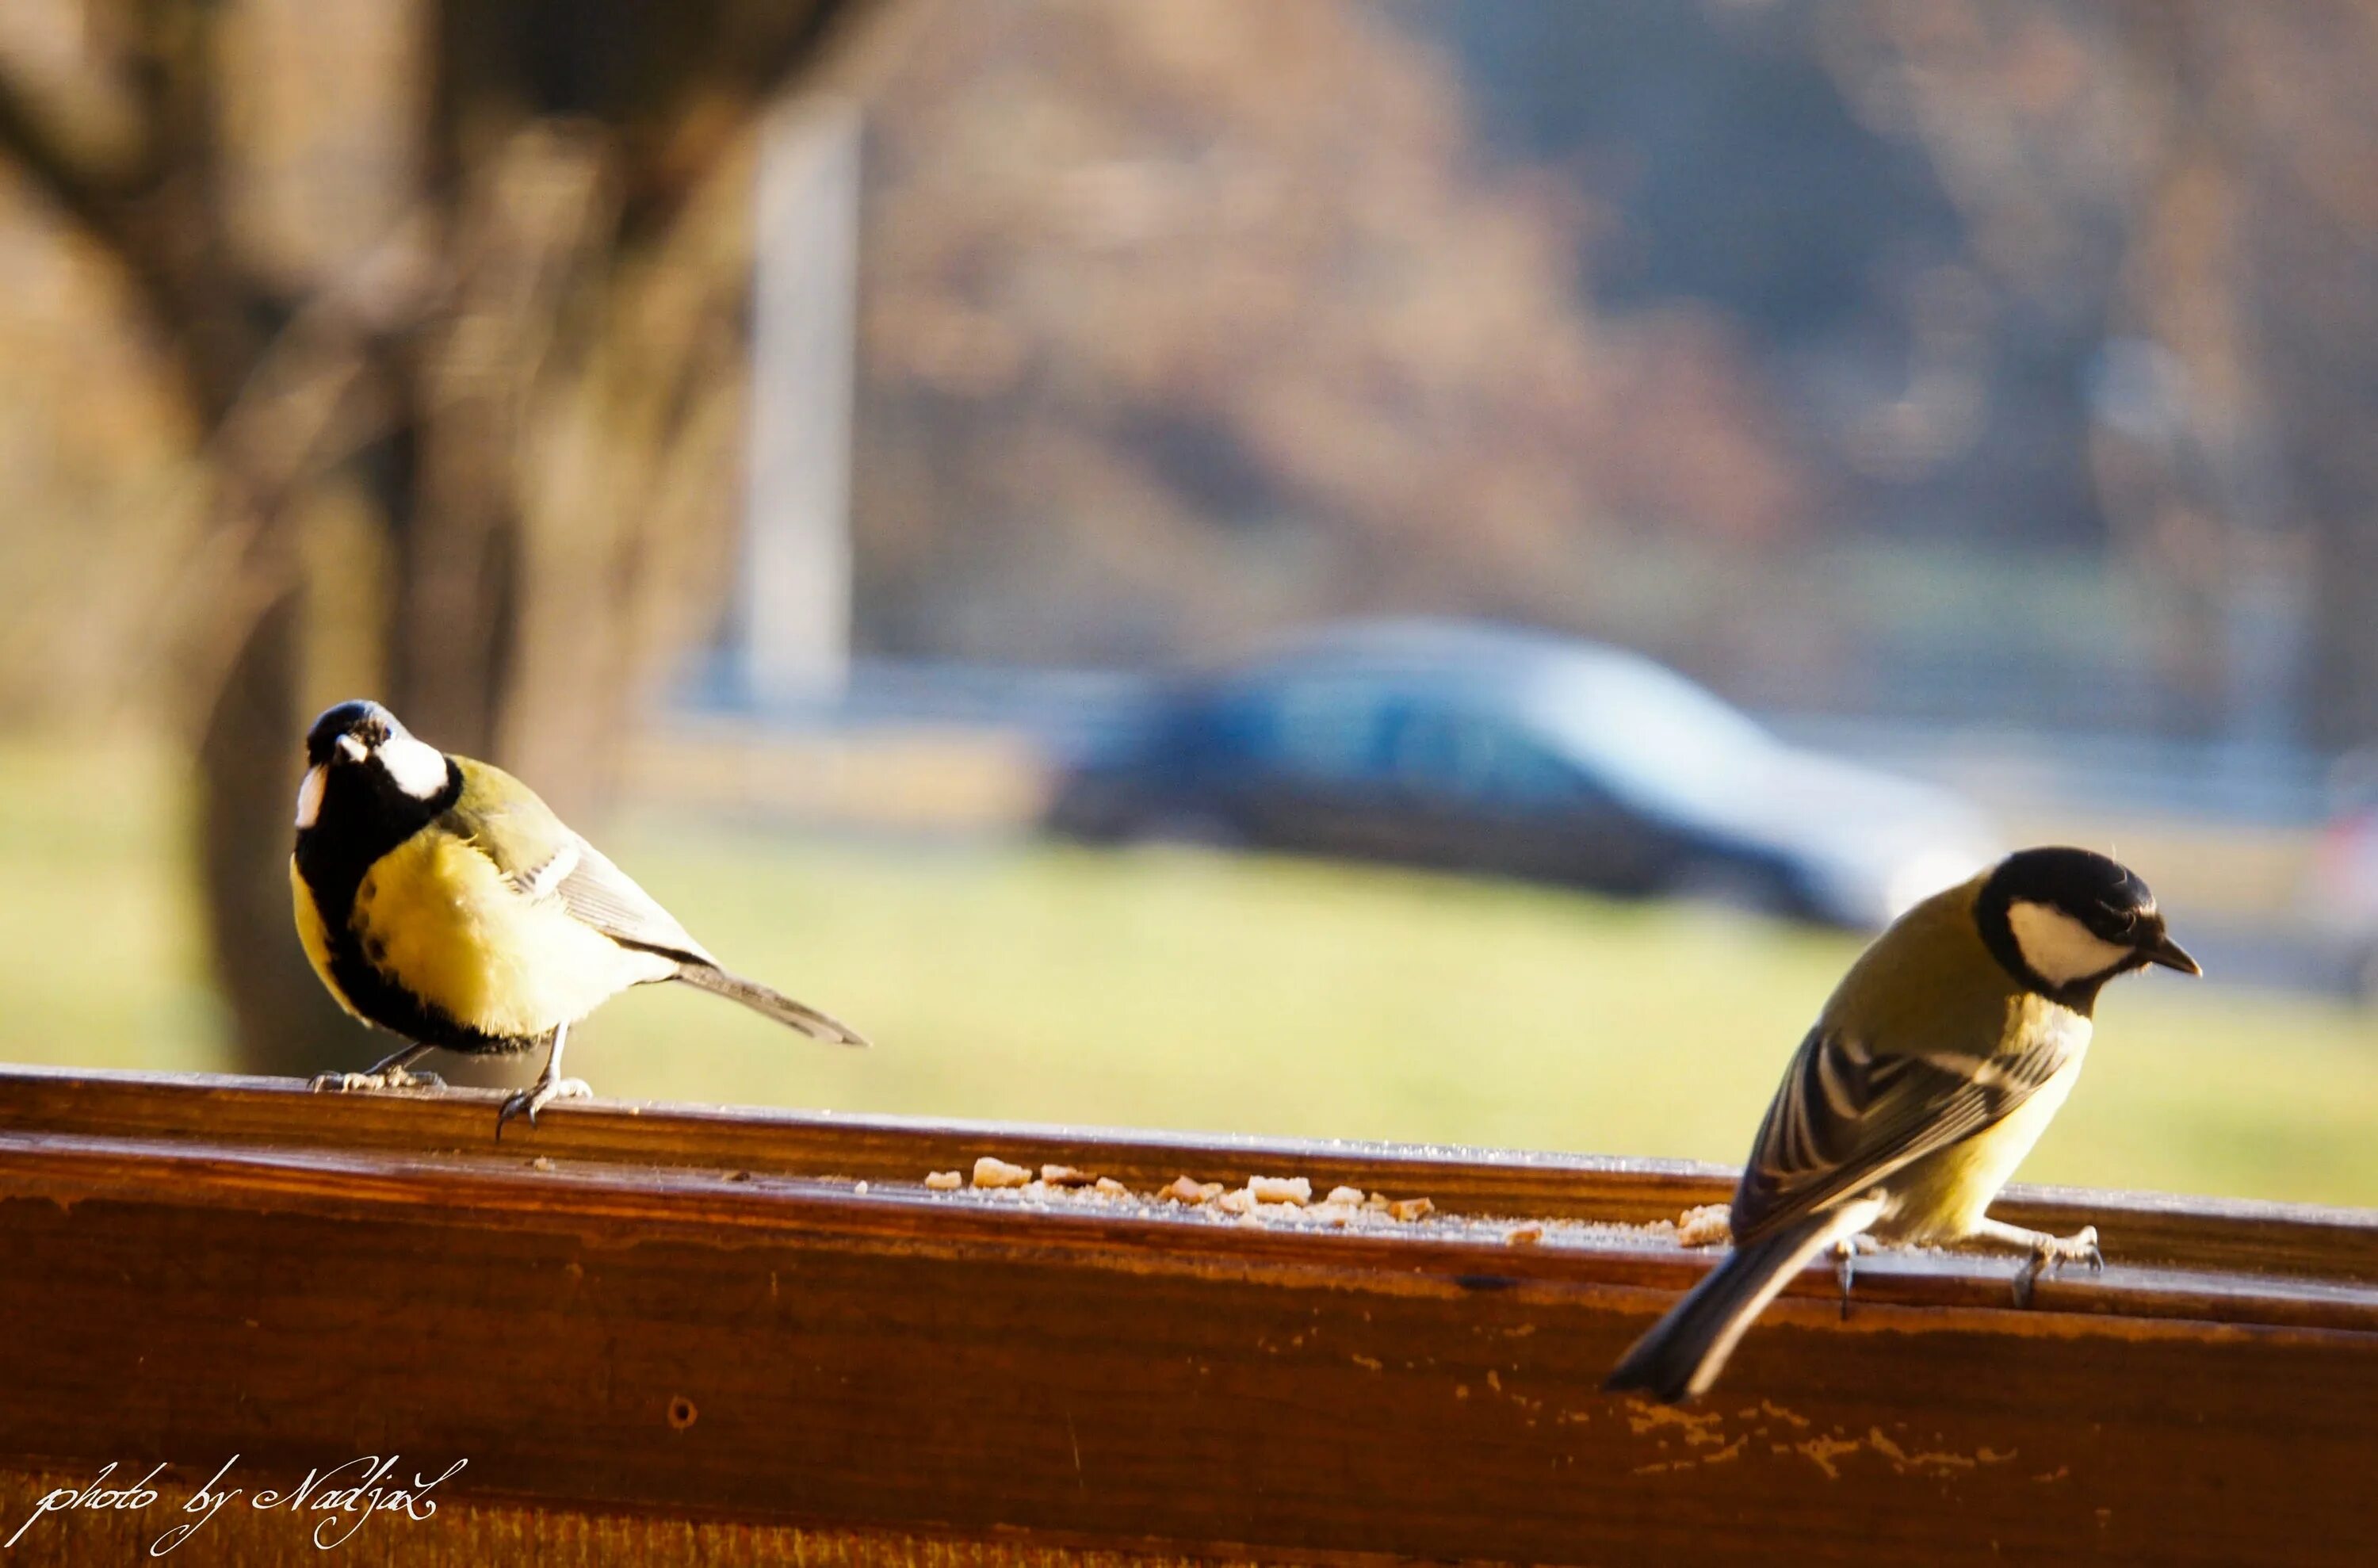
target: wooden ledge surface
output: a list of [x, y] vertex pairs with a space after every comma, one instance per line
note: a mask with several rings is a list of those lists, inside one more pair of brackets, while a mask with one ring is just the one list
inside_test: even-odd
[[[0, 1068], [1, 1455], [53, 1474], [114, 1461], [308, 1468], [375, 1445], [470, 1460], [456, 1493], [522, 1506], [1310, 1561], [1315, 1554], [1543, 1562], [2033, 1560], [2366, 1561], [2373, 1537], [2357, 1505], [2378, 1397], [2378, 1213], [2030, 1188], [2000, 1211], [2047, 1229], [2099, 1226], [2112, 1266], [2046, 1280], [2031, 1310], [2012, 1309], [2007, 1259], [1922, 1253], [1865, 1260], [1845, 1321], [1829, 1272], [1811, 1269], [1753, 1332], [1706, 1407], [1674, 1413], [1600, 1394], [1598, 1381], [1630, 1338], [1711, 1263], [1665, 1224], [1730, 1191], [1730, 1171], [1670, 1163], [676, 1107], [563, 1104], [495, 1142], [493, 1092], [316, 1096], [292, 1081]], [[1179, 1175], [1235, 1187], [1260, 1174], [1432, 1200], [1431, 1218], [1331, 1225], [1278, 1210], [1245, 1221], [1146, 1199]], [[926, 1190], [922, 1176], [989, 1156], [1111, 1176], [1137, 1196]]]

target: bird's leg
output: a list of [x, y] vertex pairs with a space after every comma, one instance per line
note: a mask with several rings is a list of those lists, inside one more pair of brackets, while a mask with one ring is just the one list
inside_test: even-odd
[[2020, 1308], [2029, 1306], [2039, 1275], [2068, 1261], [2086, 1262], [2093, 1271], [2103, 1270], [2104, 1260], [2095, 1225], [2085, 1225], [2072, 1236], [2060, 1237], [1985, 1218], [1972, 1234], [1972, 1238], [1996, 1242], [2030, 1252], [2030, 1257], [2014, 1282], [2014, 1303]]
[[1855, 1260], [1860, 1253], [1874, 1253], [1881, 1250], [1881, 1244], [1870, 1235], [1861, 1232], [1843, 1238], [1835, 1244], [1836, 1272], [1839, 1285], [1841, 1318], [1844, 1321], [1848, 1321], [1855, 1271]]
[[442, 1079], [433, 1073], [413, 1073], [409, 1065], [437, 1048], [433, 1045], [415, 1042], [390, 1055], [365, 1073], [323, 1073], [311, 1080], [311, 1088], [317, 1092], [357, 1092], [414, 1088], [445, 1088]]
[[499, 1109], [497, 1134], [499, 1141], [505, 1123], [514, 1116], [525, 1113], [534, 1128], [537, 1111], [558, 1098], [591, 1098], [592, 1089], [584, 1080], [558, 1077], [569, 1025], [563, 1024], [555, 1028], [545, 1067], [535, 1085], [510, 1095]]

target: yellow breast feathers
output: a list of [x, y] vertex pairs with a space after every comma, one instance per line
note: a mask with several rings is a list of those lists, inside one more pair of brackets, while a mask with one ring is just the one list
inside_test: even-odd
[[1891, 1231], [1894, 1239], [1922, 1242], [1953, 1241], [1972, 1234], [2065, 1102], [2082, 1069], [2093, 1030], [2091, 1019], [2038, 995], [2026, 994], [2010, 1001], [2010, 1037], [2034, 1042], [2034, 1048], [2060, 1050], [2065, 1056], [2064, 1065], [2000, 1120], [1910, 1166], [1893, 1184], [1898, 1200]]
[[607, 998], [636, 983], [666, 978], [676, 971], [675, 959], [621, 946], [573, 917], [557, 896], [529, 897], [506, 879], [494, 862], [466, 839], [434, 826], [420, 832], [374, 863], [358, 888], [351, 922], [370, 963], [420, 999], [469, 1027], [499, 1036], [530, 1039], [582, 1018]]

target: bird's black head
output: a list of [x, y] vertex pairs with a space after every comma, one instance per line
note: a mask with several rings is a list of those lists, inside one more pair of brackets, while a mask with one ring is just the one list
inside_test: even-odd
[[305, 742], [307, 770], [297, 794], [296, 825], [301, 852], [310, 838], [335, 838], [358, 852], [383, 853], [451, 805], [461, 790], [461, 771], [440, 753], [412, 736], [387, 708], [375, 702], [358, 700], [338, 704], [316, 718]]
[[1984, 941], [2005, 967], [2031, 988], [2086, 1013], [2106, 981], [2152, 963], [2196, 975], [2202, 969], [2168, 935], [2153, 894], [2137, 874], [2107, 856], [2077, 848], [2053, 847], [2020, 850], [2000, 862], [1987, 879], [1977, 899], [1976, 915]]
[[378, 746], [392, 734], [403, 732], [402, 726], [386, 707], [374, 701], [359, 699], [340, 703], [320, 714], [310, 728], [305, 743], [308, 766], [330, 763], [342, 739], [351, 736], [366, 750]]

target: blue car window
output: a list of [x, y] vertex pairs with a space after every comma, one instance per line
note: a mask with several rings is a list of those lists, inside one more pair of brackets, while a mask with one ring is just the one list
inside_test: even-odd
[[1479, 806], [1509, 809], [1541, 809], [1580, 801], [1590, 792], [1579, 771], [1519, 730], [1483, 716], [1415, 704], [1402, 710], [1395, 728], [1393, 766], [1399, 782], [1415, 792]]
[[1267, 709], [1266, 745], [1255, 750], [1267, 753], [1271, 765], [1283, 775], [1316, 781], [1352, 783], [1378, 780], [1389, 771], [1387, 750], [1389, 734], [1387, 708], [1376, 690], [1352, 681], [1317, 680], [1291, 684], [1273, 694]]
[[1544, 689], [1540, 707], [1566, 749], [1579, 756], [1615, 795], [1639, 802], [1706, 802], [1731, 801], [1755, 783], [1759, 766], [1777, 749], [1771, 736], [1753, 721], [1689, 681], [1644, 659], [1607, 657], [1579, 663]]

